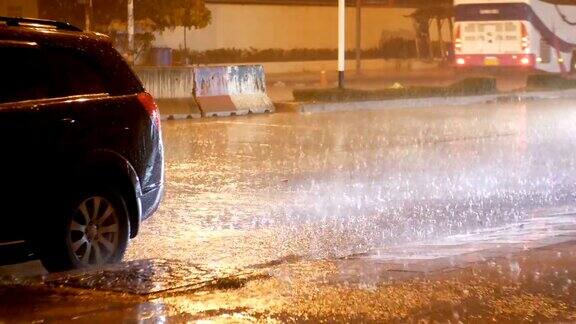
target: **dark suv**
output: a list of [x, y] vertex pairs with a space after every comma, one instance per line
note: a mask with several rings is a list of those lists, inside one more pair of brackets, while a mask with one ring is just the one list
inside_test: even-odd
[[142, 221], [154, 213], [160, 202], [163, 191], [163, 150], [158, 109], [154, 101], [119, 53], [114, 49], [106, 36], [95, 33], [87, 33], [69, 24], [45, 20], [0, 17], [0, 247], [15, 243], [28, 245], [50, 272], [121, 261], [130, 237], [135, 237]]

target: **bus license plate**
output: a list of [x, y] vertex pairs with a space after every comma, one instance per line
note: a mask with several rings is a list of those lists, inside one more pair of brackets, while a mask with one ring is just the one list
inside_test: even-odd
[[486, 57], [484, 60], [484, 65], [487, 66], [498, 66], [499, 64], [499, 59], [496, 57]]

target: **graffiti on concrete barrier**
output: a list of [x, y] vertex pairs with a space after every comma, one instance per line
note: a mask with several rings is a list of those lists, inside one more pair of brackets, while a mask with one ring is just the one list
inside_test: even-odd
[[262, 66], [225, 66], [220, 67], [203, 67], [195, 68], [195, 96], [210, 96], [233, 95], [264, 93], [266, 92], [264, 72]]

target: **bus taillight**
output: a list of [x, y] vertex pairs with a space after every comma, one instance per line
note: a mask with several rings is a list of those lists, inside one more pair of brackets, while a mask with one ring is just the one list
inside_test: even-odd
[[528, 52], [529, 50], [529, 43], [528, 32], [526, 27], [524, 23], [520, 23], [521, 27], [521, 43], [522, 51], [524, 52]]
[[460, 30], [460, 26], [458, 23], [455, 27], [455, 33], [454, 31], [455, 37], [455, 50], [458, 52], [460, 52], [462, 47], [461, 35]]

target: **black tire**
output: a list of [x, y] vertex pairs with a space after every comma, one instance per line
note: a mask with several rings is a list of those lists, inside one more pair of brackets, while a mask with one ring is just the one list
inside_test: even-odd
[[125, 201], [121, 195], [110, 189], [100, 189], [96, 190], [87, 190], [77, 194], [47, 219], [46, 224], [36, 239], [36, 252], [45, 268], [51, 272], [55, 272], [97, 266], [121, 261], [127, 248], [130, 235], [129, 216]]
[[573, 50], [570, 65], [569, 73], [573, 75], [576, 74], [576, 51], [574, 51]]

